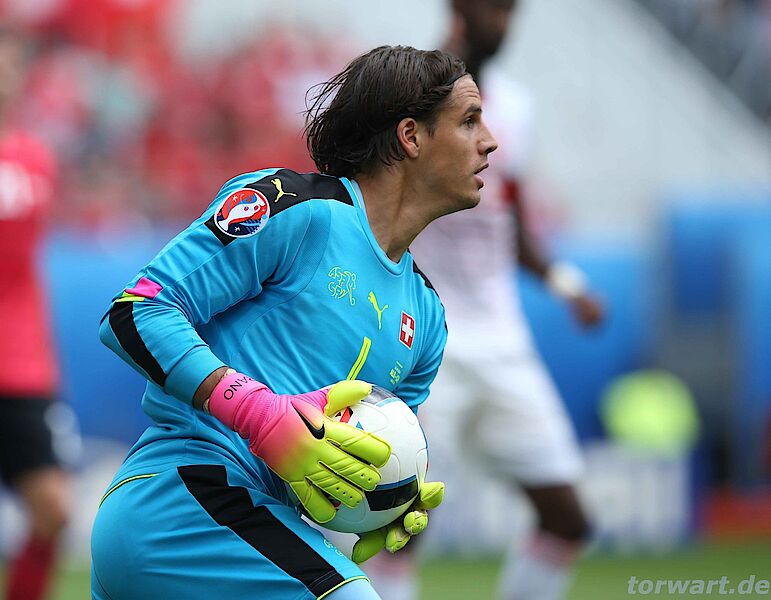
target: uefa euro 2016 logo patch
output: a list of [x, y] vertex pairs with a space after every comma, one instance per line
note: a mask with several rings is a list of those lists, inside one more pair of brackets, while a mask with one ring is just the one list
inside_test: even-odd
[[223, 202], [215, 214], [214, 221], [217, 227], [226, 234], [233, 237], [247, 237], [258, 233], [267, 222], [270, 214], [270, 207], [267, 199], [262, 193], [254, 189], [244, 188], [231, 193]]

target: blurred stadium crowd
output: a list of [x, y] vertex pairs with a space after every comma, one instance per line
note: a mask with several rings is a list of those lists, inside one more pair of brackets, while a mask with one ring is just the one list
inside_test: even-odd
[[90, 228], [118, 218], [124, 224], [138, 218], [186, 223], [202, 210], [201, 198], [208, 198], [221, 182], [256, 165], [279, 164], [303, 171], [313, 168], [301, 139], [301, 106], [282, 97], [297, 98], [296, 82], [305, 87], [304, 73], [328, 70], [334, 62], [336, 44], [319, 36], [297, 37], [276, 27], [269, 37], [254, 36], [256, 41], [193, 64], [181, 56], [171, 28], [181, 4], [173, 0], [146, 2], [119, 2], [111, 0], [64, 0], [46, 3], [8, 1], [5, 12], [34, 39], [37, 55], [18, 118], [23, 126], [50, 144], [60, 159], [61, 173], [54, 216], [61, 222], [87, 222]]
[[[43, 2], [5, 0], [1, 6], [9, 19], [23, 28], [35, 41], [37, 57], [20, 115], [21, 124], [52, 145], [61, 163], [60, 195], [54, 215], [65, 220], [86, 218], [91, 225], [112, 219], [162, 219], [185, 223], [201, 209], [199, 198], [209, 197], [215, 184], [256, 165], [279, 164], [305, 171], [312, 168], [300, 138], [303, 105], [296, 102], [302, 91], [344, 63], [348, 53], [339, 37], [288, 29], [283, 25], [271, 26], [270, 36], [254, 35], [251, 42], [229, 46], [229, 52], [212, 52], [206, 60], [185, 58], [175, 32], [186, 3], [175, 0], [124, 2], [113, 0], [54, 0]], [[771, 4], [766, 0], [740, 0], [680, 1], [636, 0], [655, 16], [753, 111], [771, 124]]]

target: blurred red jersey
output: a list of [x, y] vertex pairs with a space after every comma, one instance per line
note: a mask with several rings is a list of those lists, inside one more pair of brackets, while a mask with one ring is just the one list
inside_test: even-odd
[[48, 315], [37, 271], [37, 251], [41, 238], [43, 223], [50, 206], [54, 186], [55, 166], [51, 154], [41, 142], [21, 132], [10, 130], [0, 137], [0, 396], [36, 396], [52, 394], [55, 388], [57, 375], [50, 338]]

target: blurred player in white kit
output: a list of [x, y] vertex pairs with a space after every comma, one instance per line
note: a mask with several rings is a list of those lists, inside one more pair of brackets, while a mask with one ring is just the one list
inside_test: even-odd
[[[522, 550], [511, 550], [506, 559], [498, 588], [501, 600], [555, 600], [563, 597], [569, 584], [571, 567], [590, 528], [574, 489], [582, 469], [582, 461], [574, 432], [558, 394], [534, 346], [513, 280], [518, 263], [542, 279], [549, 290], [565, 300], [577, 320], [587, 328], [599, 324], [604, 316], [604, 308], [589, 291], [584, 275], [572, 264], [548, 261], [533, 243], [524, 216], [522, 188], [532, 117], [532, 102], [526, 90], [488, 62], [500, 48], [517, 7], [516, 0], [452, 0], [452, 30], [444, 48], [460, 57], [478, 83], [484, 100], [484, 117], [500, 145], [487, 174], [480, 204], [472, 210], [455, 213], [431, 224], [410, 246], [417, 263], [433, 283], [445, 305], [449, 334], [443, 362], [432, 390], [433, 401], [421, 409], [421, 421], [426, 425], [430, 446], [432, 475], [448, 481], [445, 499], [448, 510], [455, 494], [473, 499], [475, 491], [450, 484], [468, 445], [474, 446], [496, 478], [518, 485], [534, 507], [538, 527]], [[417, 596], [414, 562], [405, 554], [390, 556], [381, 554], [364, 566], [384, 600], [411, 600]]]

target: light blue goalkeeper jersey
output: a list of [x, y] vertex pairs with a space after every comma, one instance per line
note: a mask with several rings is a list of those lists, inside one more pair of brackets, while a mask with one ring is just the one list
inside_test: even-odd
[[379, 247], [368, 223], [361, 192], [355, 181], [316, 174], [299, 174], [286, 169], [268, 169], [239, 176], [226, 183], [205, 213], [164, 248], [115, 299], [99, 330], [102, 341], [149, 380], [142, 406], [154, 423], [131, 450], [122, 475], [165, 464], [185, 448], [198, 448], [205, 455], [238, 462], [278, 497], [285, 497], [284, 487], [261, 460], [250, 454], [245, 440], [213, 418], [192, 407], [191, 400], [200, 383], [213, 371], [226, 364], [267, 384], [274, 392], [295, 394], [310, 391], [346, 378], [359, 378], [393, 391], [415, 410], [426, 398], [441, 361], [446, 335], [444, 311], [438, 297], [407, 251], [398, 263], [392, 262]]

